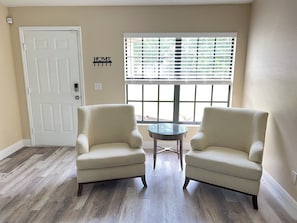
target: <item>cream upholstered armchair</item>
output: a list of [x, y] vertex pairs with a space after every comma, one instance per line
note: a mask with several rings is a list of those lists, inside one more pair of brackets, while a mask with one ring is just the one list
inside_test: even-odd
[[268, 113], [241, 108], [218, 108], [210, 107], [205, 109], [202, 122], [197, 134], [191, 140], [191, 145], [192, 149], [185, 155], [186, 166], [185, 171], [186, 179], [183, 187], [185, 190], [190, 180], [195, 180], [230, 189], [252, 195], [253, 205], [254, 209], [258, 209], [257, 197], [259, 190], [260, 182], [262, 174], [262, 159]]
[[80, 196], [83, 188], [83, 184], [114, 179], [137, 177], [141, 177], [143, 183], [145, 187], [147, 186], [145, 178], [145, 154], [142, 145], [143, 140], [141, 135], [138, 131], [133, 106], [124, 104], [113, 105], [95, 105], [83, 106], [78, 109], [78, 135], [76, 145], [77, 156], [76, 163], [77, 168], [78, 196]]

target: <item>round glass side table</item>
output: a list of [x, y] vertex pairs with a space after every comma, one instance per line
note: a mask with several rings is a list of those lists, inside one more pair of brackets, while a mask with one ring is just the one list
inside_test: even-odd
[[[180, 124], [170, 123], [157, 123], [159, 124], [154, 124], [149, 126], [148, 128], [149, 136], [153, 138], [154, 142], [153, 154], [154, 164], [153, 168], [155, 169], [156, 161], [157, 157], [157, 153], [162, 153], [160, 152], [168, 151], [177, 153], [180, 160], [181, 169], [183, 169], [183, 139], [188, 130], [187, 127], [184, 126]], [[157, 144], [157, 140], [176, 140], [177, 142], [177, 146], [176, 150], [172, 149], [172, 147], [166, 148], [168, 147], [158, 146]], [[156, 149], [159, 147], [161, 150]]]

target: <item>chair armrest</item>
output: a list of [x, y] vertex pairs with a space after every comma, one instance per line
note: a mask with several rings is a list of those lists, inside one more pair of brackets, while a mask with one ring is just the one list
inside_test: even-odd
[[80, 154], [89, 152], [89, 142], [88, 137], [84, 134], [79, 134], [76, 141], [76, 148], [77, 154]]
[[135, 129], [131, 132], [130, 136], [129, 143], [132, 148], [140, 148], [142, 145], [143, 140], [142, 136], [138, 130], [136, 129]]
[[264, 145], [262, 141], [256, 141], [251, 145], [249, 153], [249, 160], [254, 161], [252, 162], [262, 163], [262, 159], [263, 155]]
[[203, 132], [199, 132], [191, 138], [191, 146], [193, 150], [204, 150], [207, 144], [207, 142], [205, 134]]

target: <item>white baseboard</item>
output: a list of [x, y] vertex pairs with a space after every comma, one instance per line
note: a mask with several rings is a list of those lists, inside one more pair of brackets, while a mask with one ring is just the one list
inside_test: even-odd
[[25, 147], [31, 147], [32, 145], [32, 143], [30, 139], [26, 139], [22, 141], [24, 142], [23, 143]]
[[143, 141], [143, 148], [146, 149], [153, 149], [153, 142], [151, 141]]
[[[163, 145], [161, 146], [167, 147], [176, 146], [176, 142], [175, 140], [171, 141], [173, 140], [158, 140], [158, 145]], [[143, 144], [143, 148], [146, 149], [153, 149], [153, 141], [144, 141]], [[183, 143], [183, 149], [186, 151], [190, 149], [190, 143], [184, 142]]]
[[11, 145], [8, 147], [1, 150], [0, 151], [0, 160], [1, 160], [7, 157], [13, 153], [19, 150], [24, 147], [24, 145], [23, 140], [16, 142], [15, 144]]
[[1, 150], [0, 151], [0, 160], [1, 160], [7, 157], [15, 152], [19, 150], [25, 146], [30, 146], [31, 144], [31, 140], [21, 140], [15, 143], [16, 144], [11, 145], [8, 147]]
[[271, 192], [271, 193], [277, 200], [280, 204], [287, 212], [291, 217], [297, 220], [297, 203], [282, 187], [268, 172], [264, 170], [263, 173], [264, 177], [262, 179], [265, 181], [262, 183], [265, 183], [270, 186], [268, 187]]

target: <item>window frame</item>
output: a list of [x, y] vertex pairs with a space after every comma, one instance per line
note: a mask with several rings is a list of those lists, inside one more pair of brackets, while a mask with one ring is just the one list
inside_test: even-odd
[[[219, 33], [128, 33], [124, 34], [124, 38], [134, 38], [157, 37], [161, 38], [164, 37], [168, 37], [168, 36], [177, 38], [188, 37], [233, 37], [233, 42], [232, 61], [231, 74], [229, 79], [221, 78], [199, 78], [186, 80], [186, 79], [165, 80], [161, 79], [151, 78], [144, 79], [140, 78], [127, 78], [126, 73], [125, 71], [126, 98], [126, 103], [141, 102], [142, 104], [142, 114], [141, 120], [136, 121], [139, 123], [150, 123], [163, 122], [159, 116], [159, 110], [157, 114], [157, 118], [155, 121], [149, 120], [144, 120], [144, 103], [149, 101], [144, 101], [144, 85], [158, 85], [158, 94], [160, 94], [160, 85], [174, 85], [174, 98], [173, 102], [174, 106], [173, 111], [173, 117], [172, 121], [163, 121], [168, 122], [188, 124], [199, 124], [201, 121], [197, 122], [195, 118], [195, 108], [197, 103], [209, 103], [211, 107], [215, 103], [225, 103], [229, 107], [230, 105], [233, 79], [234, 75], [234, 69], [236, 57], [235, 58], [236, 51], [237, 33], [231, 32], [223, 32]], [[180, 88], [181, 85], [194, 85], [196, 90], [199, 85], [211, 85], [212, 90], [211, 93], [211, 99], [208, 101], [196, 101], [196, 99], [193, 101], [185, 101], [188, 102], [194, 103], [194, 108], [193, 121], [189, 122], [181, 121], [179, 119], [179, 110], [180, 104], [184, 102], [179, 100]], [[228, 95], [226, 101], [213, 101], [213, 87], [216, 85], [228, 85]], [[132, 84], [141, 85], [142, 87], [142, 101], [133, 100], [129, 100], [129, 95], [128, 86]], [[126, 64], [127, 60], [125, 52], [126, 48], [124, 44], [124, 62], [125, 70], [126, 72]], [[157, 103], [158, 110], [163, 101], [159, 101], [159, 96], [157, 101], [151, 101]]]
[[[218, 87], [218, 84], [202, 84], [203, 85], [210, 85], [211, 87], [211, 91], [210, 100], [196, 100], [196, 96], [194, 100], [185, 101], [175, 98], [179, 97], [180, 91], [181, 90], [175, 90], [174, 93], [174, 97], [172, 101], [168, 100], [160, 100], [158, 97], [158, 100], [145, 100], [144, 97], [144, 93], [143, 86], [149, 84], [145, 83], [139, 84], [140, 83], [136, 84], [142, 86], [142, 98], [141, 100], [131, 99], [133, 100], [128, 100], [128, 85], [130, 84], [126, 84], [126, 103], [128, 104], [141, 103], [141, 112], [142, 112], [140, 121], [138, 118], [137, 122], [140, 123], [146, 124], [157, 123], [168, 123], [191, 124], [200, 124], [201, 120], [197, 120], [196, 115], [197, 108], [197, 104], [209, 104], [209, 106], [213, 106], [213, 104], [226, 104], [226, 108], [230, 106], [231, 96], [231, 84], [225, 85], [228, 86], [227, 100], [225, 101], [221, 101], [213, 100], [213, 92], [214, 85]], [[179, 117], [179, 111], [181, 106], [179, 105], [182, 103], [194, 103], [193, 117], [192, 121], [181, 121]], [[160, 118], [160, 114], [159, 110], [161, 102], [162, 103], [172, 103], [173, 105], [173, 114], [172, 120], [161, 120]], [[145, 103], [156, 103], [157, 105], [157, 116], [156, 120], [147, 120], [143, 117], [145, 117], [144, 106]], [[202, 86], [199, 84], [195, 84], [195, 97], [198, 86]], [[160, 85], [163, 85], [159, 83], [158, 86], [158, 96], [160, 93]], [[174, 85], [174, 89], [178, 88], [181, 86], [179, 85]]]

